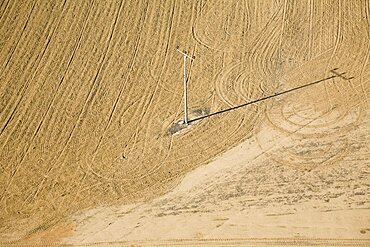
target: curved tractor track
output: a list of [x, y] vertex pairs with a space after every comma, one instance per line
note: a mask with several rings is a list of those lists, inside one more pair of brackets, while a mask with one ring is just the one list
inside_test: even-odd
[[[185, 174], [253, 135], [257, 137], [260, 148], [267, 153], [271, 161], [296, 169], [320, 169], [335, 164], [349, 156], [356, 139], [350, 134], [360, 126], [368, 129], [370, 82], [369, 1], [312, 1], [294, 2], [281, 0], [268, 2], [240, 0], [224, 1], [161, 1], [157, 0], [115, 1], [82, 0], [78, 1], [4, 1], [0, 5], [0, 242], [16, 241], [47, 229], [73, 213], [102, 205], [117, 203], [122, 204], [151, 199], [172, 189]], [[187, 129], [173, 135], [169, 130], [182, 116], [182, 57], [174, 50], [178, 44], [197, 56], [189, 67], [189, 111], [193, 114], [206, 111], [216, 112], [288, 89], [330, 76], [330, 70], [337, 67], [353, 77], [350, 81], [337, 77], [308, 89], [194, 122]], [[257, 132], [262, 123], [272, 129], [268, 137]], [[276, 146], [269, 143], [280, 138], [291, 140]]]

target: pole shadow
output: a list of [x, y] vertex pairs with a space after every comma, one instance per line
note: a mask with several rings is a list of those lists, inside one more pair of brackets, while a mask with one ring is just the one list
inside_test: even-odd
[[188, 123], [191, 123], [197, 121], [214, 116], [220, 114], [235, 110], [253, 104], [275, 97], [295, 91], [304, 88], [317, 84], [321, 82], [329, 80], [334, 78], [337, 77], [347, 80], [353, 79], [354, 77], [347, 78], [343, 76], [344, 73], [340, 74], [336, 72], [337, 68], [334, 69], [329, 72], [335, 73], [334, 74], [334, 75], [329, 77], [312, 82], [298, 87], [294, 88], [278, 93], [271, 95], [255, 100], [246, 103], [233, 107], [216, 112], [212, 113], [189, 120]]

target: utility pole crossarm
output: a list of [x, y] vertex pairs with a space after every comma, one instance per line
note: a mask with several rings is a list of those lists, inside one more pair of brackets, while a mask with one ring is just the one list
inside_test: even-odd
[[183, 51], [179, 50], [179, 47], [177, 47], [176, 50], [188, 58], [192, 60], [196, 59], [195, 58], [195, 56], [189, 56], [185, 50]]

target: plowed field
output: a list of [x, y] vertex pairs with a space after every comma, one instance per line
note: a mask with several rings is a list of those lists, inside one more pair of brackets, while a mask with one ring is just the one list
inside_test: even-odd
[[[209, 189], [220, 186], [227, 189], [217, 193], [226, 195], [235, 193], [228, 185], [241, 181], [237, 185], [250, 200], [263, 200], [263, 205], [297, 203], [313, 188], [313, 198], [326, 200], [324, 189], [335, 188], [337, 194], [344, 195], [343, 208], [369, 208], [370, 115], [370, 0], [343, 1], [323, 0], [286, 1], [219, 0], [170, 0], [100, 1], [94, 0], [58, 1], [36, 0], [0, 0], [0, 242], [35, 240], [37, 235], [54, 228], [72, 215], [102, 206], [123, 205], [152, 200], [175, 188], [187, 173], [213, 160], [226, 151], [252, 138], [255, 146], [266, 158], [262, 161], [247, 161], [258, 170], [240, 169], [240, 175], [204, 188], [215, 201], [205, 198], [205, 211], [213, 209], [220, 198]], [[175, 50], [177, 45], [195, 55], [195, 60], [188, 63], [188, 98], [190, 118], [213, 115], [193, 122], [179, 132], [170, 131], [183, 116], [182, 55]], [[247, 102], [274, 95], [267, 100], [230, 110]], [[317, 81], [317, 84], [284, 94], [279, 93]], [[70, 234], [61, 230], [53, 241]], [[177, 198], [174, 202], [189, 204], [188, 200]], [[295, 196], [280, 200], [287, 193]]]

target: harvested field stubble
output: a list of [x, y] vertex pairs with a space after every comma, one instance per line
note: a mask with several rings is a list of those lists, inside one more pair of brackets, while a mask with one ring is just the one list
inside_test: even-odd
[[[256, 139], [256, 144], [268, 158], [264, 165], [282, 165], [284, 172], [308, 171], [336, 166], [343, 168], [347, 164], [357, 164], [361, 170], [369, 163], [369, 147], [370, 43], [370, 2], [365, 0], [347, 1], [244, 1], [174, 0], [170, 1], [148, 0], [126, 1], [38, 1], [2, 0], [0, 7], [0, 242], [15, 241], [23, 238], [34, 239], [33, 234], [49, 229], [72, 214], [102, 205], [125, 204], [152, 199], [174, 188], [188, 172], [211, 161], [218, 155], [252, 136]], [[339, 76], [305, 89], [194, 122], [182, 131], [174, 125], [183, 118], [182, 79], [182, 56], [174, 49], [178, 45], [187, 49], [197, 57], [188, 67], [189, 109], [193, 117], [216, 112], [335, 75], [330, 70], [346, 73], [347, 80]], [[357, 174], [356, 178], [364, 182], [365, 178]], [[270, 131], [258, 132], [265, 126]], [[361, 154], [357, 157], [353, 156], [356, 150]]]

